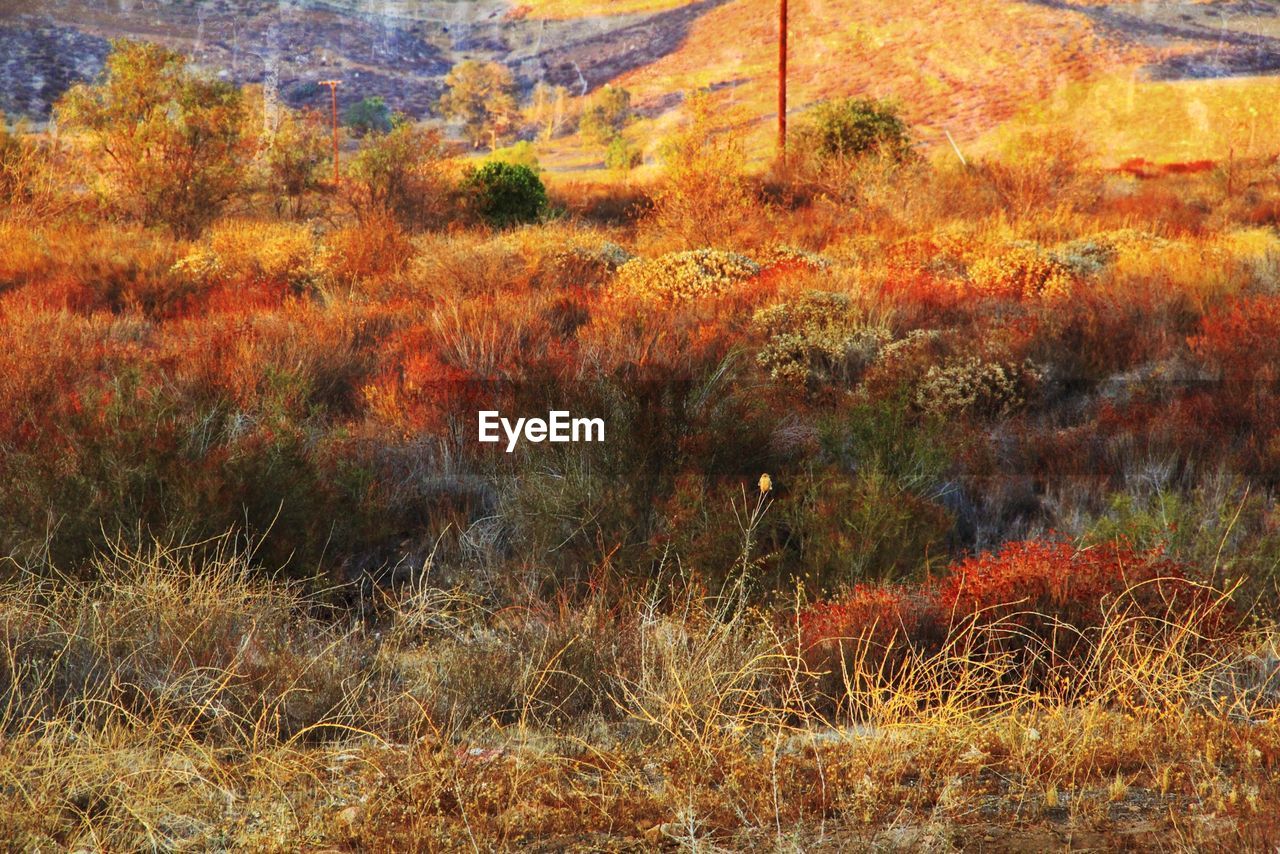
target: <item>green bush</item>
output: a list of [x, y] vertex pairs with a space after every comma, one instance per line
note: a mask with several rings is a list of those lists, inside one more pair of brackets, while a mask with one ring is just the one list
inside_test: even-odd
[[356, 103], [349, 106], [343, 113], [343, 124], [350, 128], [359, 136], [371, 133], [388, 133], [394, 125], [391, 109], [381, 96], [367, 97]]
[[945, 554], [955, 520], [940, 500], [952, 462], [941, 419], [915, 416], [904, 402], [889, 400], [874, 404], [859, 404], [823, 420], [820, 425], [821, 458], [829, 465], [795, 479], [793, 498], [781, 508], [799, 546], [802, 566], [817, 589], [830, 590], [867, 581], [896, 579], [917, 575], [936, 555]]
[[608, 169], [622, 172], [629, 171], [640, 165], [642, 161], [642, 156], [641, 152], [628, 143], [626, 139], [620, 135], [613, 138], [608, 144], [605, 154], [605, 164]]
[[889, 103], [873, 99], [848, 98], [824, 102], [814, 108], [809, 124], [801, 130], [801, 138], [820, 159], [845, 158], [858, 158], [870, 155], [880, 155], [899, 161], [908, 158], [913, 148], [908, 126], [900, 116], [897, 107]]
[[535, 146], [528, 140], [522, 140], [517, 142], [493, 156], [493, 159], [515, 165], [525, 166], [535, 173], [539, 173], [543, 171], [541, 167]]
[[534, 171], [527, 166], [499, 161], [492, 161], [485, 164], [470, 176], [467, 183], [475, 198], [477, 210], [486, 221], [498, 226], [506, 226], [537, 221], [545, 211], [548, 203], [545, 187]]
[[579, 121], [579, 129], [585, 141], [595, 144], [606, 144], [616, 137], [629, 121], [632, 115], [630, 93], [624, 89], [604, 86], [593, 100], [593, 104], [584, 111]]

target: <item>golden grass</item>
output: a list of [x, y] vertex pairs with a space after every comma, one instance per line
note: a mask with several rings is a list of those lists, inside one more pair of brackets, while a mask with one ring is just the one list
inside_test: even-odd
[[1274, 141], [1280, 133], [1280, 120], [1271, 107], [1280, 95], [1280, 81], [1273, 77], [1242, 77], [1226, 79], [1172, 81], [1147, 81], [1136, 69], [1127, 75], [1112, 74], [1066, 86], [1038, 103], [1020, 110], [1007, 124], [990, 132], [973, 146], [974, 152], [990, 152], [1004, 149], [1015, 135], [1028, 127], [1075, 128], [1083, 134], [1098, 164], [1112, 168], [1135, 158], [1161, 163], [1240, 160], [1267, 156], [1274, 151]]
[[1176, 851], [1250, 849], [1275, 839], [1274, 810], [1280, 806], [1280, 714], [1251, 669], [1275, 637], [1251, 636], [1206, 656], [1196, 614], [1162, 626], [1115, 609], [1068, 681], [1037, 685], [1008, 658], [981, 652], [1000, 627], [959, 626], [939, 653], [911, 658], [895, 673], [876, 667], [870, 647], [850, 642], [846, 662], [847, 715], [831, 719], [813, 704], [812, 675], [797, 656], [787, 626], [729, 596], [656, 591], [605, 609], [603, 600], [490, 614], [473, 598], [420, 584], [387, 600], [381, 633], [345, 628], [291, 590], [249, 575], [249, 563], [222, 542], [195, 549], [115, 553], [98, 560], [103, 580], [88, 586], [21, 575], [6, 586], [0, 618], [0, 669], [6, 701], [0, 759], [0, 834], [20, 848], [293, 850], [329, 846], [372, 850], [509, 849], [531, 842], [601, 846], [673, 844], [729, 848], [921, 847], [931, 837], [979, 842], [995, 834], [1089, 837], [1103, 848], [1135, 843]]

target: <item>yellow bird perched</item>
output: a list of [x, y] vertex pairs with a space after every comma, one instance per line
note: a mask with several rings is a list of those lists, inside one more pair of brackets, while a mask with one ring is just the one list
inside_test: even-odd
[[759, 489], [761, 494], [764, 495], [772, 491], [773, 486], [771, 477], [767, 472], [761, 475], [759, 482]]

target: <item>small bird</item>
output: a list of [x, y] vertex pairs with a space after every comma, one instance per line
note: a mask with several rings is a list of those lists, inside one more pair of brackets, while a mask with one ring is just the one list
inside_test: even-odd
[[762, 495], [766, 495], [773, 490], [773, 485], [772, 480], [768, 472], [761, 475], [759, 482], [759, 490]]

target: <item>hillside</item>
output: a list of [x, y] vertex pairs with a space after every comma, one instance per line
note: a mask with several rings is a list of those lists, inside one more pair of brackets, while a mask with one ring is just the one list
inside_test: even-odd
[[[413, 116], [430, 118], [448, 68], [463, 58], [493, 59], [511, 66], [526, 91], [539, 81], [562, 85], [578, 96], [611, 82], [631, 89], [647, 122], [638, 131], [651, 144], [674, 117], [684, 91], [710, 86], [725, 108], [726, 123], [751, 127], [754, 152], [767, 154], [774, 119], [776, 0], [623, 0], [593, 4], [575, 0], [479, 0], [475, 2], [359, 0], [221, 0], [205, 3], [0, 0], [0, 111], [41, 119], [68, 84], [95, 75], [113, 37], [159, 40], [187, 52], [206, 70], [239, 82], [264, 83], [293, 105], [324, 103], [316, 80], [340, 76], [344, 103], [375, 94]], [[1212, 156], [1221, 156], [1219, 119], [1235, 115], [1234, 99], [1248, 84], [1219, 88], [1218, 79], [1265, 76], [1280, 67], [1280, 19], [1273, 4], [1238, 2], [1083, 2], [1079, 0], [1001, 0], [981, 5], [955, 0], [903, 0], [892, 5], [866, 0], [810, 0], [792, 5], [791, 110], [797, 114], [822, 98], [867, 94], [898, 99], [926, 143], [942, 142], [946, 133], [968, 146], [1010, 119], [1081, 121], [1080, 103], [1112, 89], [1091, 90], [1098, 81], [1119, 81], [1130, 89], [1155, 83], [1146, 102], [1191, 130], [1168, 155], [1192, 157], [1202, 142]], [[544, 160], [587, 168], [598, 153], [576, 153], [571, 141], [545, 146]], [[1098, 146], [1145, 152], [1152, 140], [1109, 135]], [[1200, 81], [1182, 101], [1177, 82]]]
[[[1045, 99], [1066, 82], [1086, 79], [1107, 70], [1136, 65], [1148, 57], [1145, 50], [1103, 36], [1088, 19], [1071, 11], [1011, 2], [985, 4], [981, 10], [966, 0], [909, 0], [889, 6], [874, 0], [821, 0], [799, 4], [791, 16], [791, 102], [794, 112], [825, 98], [866, 94], [897, 99], [927, 140], [941, 136], [944, 130], [963, 140], [1014, 115], [1023, 105]], [[775, 0], [735, 0], [701, 17], [680, 49], [621, 80], [647, 103], [660, 102], [669, 92], [711, 86], [726, 105], [770, 124], [774, 121]]]

